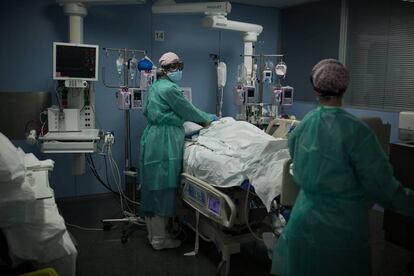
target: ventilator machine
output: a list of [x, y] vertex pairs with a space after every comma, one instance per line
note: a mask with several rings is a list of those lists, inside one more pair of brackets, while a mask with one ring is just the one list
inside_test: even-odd
[[99, 50], [99, 46], [76, 43], [53, 42], [53, 78], [56, 82], [56, 98], [57, 104], [49, 108], [39, 116], [44, 116], [46, 120], [41, 129], [39, 139], [41, 142], [41, 150], [46, 153], [74, 153], [73, 174], [83, 174], [85, 165], [84, 154], [96, 152], [96, 143], [100, 140], [99, 131], [95, 126], [95, 97], [94, 82], [98, 81]]

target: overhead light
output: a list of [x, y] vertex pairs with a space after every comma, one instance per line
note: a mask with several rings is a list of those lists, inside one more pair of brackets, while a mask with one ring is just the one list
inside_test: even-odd
[[226, 15], [231, 12], [231, 6], [230, 2], [210, 2], [180, 3], [176, 3], [170, 0], [159, 0], [152, 5], [152, 12], [155, 14], [181, 14], [196, 13], [215, 14]]
[[146, 2], [146, 0], [56, 0], [57, 3], [62, 5], [72, 3], [77, 3], [88, 4], [93, 5], [91, 4], [104, 5], [113, 5], [132, 4], [145, 4]]

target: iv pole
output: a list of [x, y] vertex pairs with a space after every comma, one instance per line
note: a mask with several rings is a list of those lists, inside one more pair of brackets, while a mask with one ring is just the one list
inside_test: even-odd
[[[268, 121], [267, 117], [258, 114], [263, 114], [263, 110], [264, 106], [271, 106], [276, 108], [275, 115], [279, 112], [278, 106], [274, 103], [267, 104], [263, 102], [264, 100], [263, 94], [264, 86], [263, 78], [264, 78], [265, 60], [263, 59], [270, 57], [280, 58], [281, 61], [285, 55], [281, 54], [242, 54], [241, 57], [245, 59], [250, 58], [254, 59], [254, 62], [252, 62], [252, 82], [256, 88], [257, 83], [258, 85], [259, 94], [258, 97], [258, 102], [252, 103], [246, 103], [241, 106], [241, 113], [245, 112], [245, 120], [260, 127], [266, 126]], [[257, 77], [255, 71], [255, 64], [258, 58], [259, 62], [258, 75]], [[251, 108], [255, 111], [249, 110], [247, 109]], [[280, 86], [280, 82], [276, 85]], [[244, 95], [246, 100], [247, 95]]]
[[[131, 165], [131, 156], [130, 125], [130, 109], [124, 109], [124, 140], [125, 168], [124, 172], [125, 188], [127, 192], [127, 197], [135, 201], [136, 197], [137, 188], [136, 186], [138, 173]], [[122, 243], [126, 243], [130, 235], [132, 234], [134, 226], [144, 223], [144, 220], [140, 219], [136, 214], [136, 203], [127, 202], [132, 212], [124, 211], [124, 218], [118, 219], [104, 219], [100, 221], [104, 224], [104, 229], [107, 229], [111, 227], [111, 223], [118, 222], [128, 222], [128, 226], [123, 229], [121, 240]], [[111, 85], [106, 82], [105, 75], [105, 67], [102, 68], [103, 83], [106, 87], [118, 89], [131, 88], [138, 88], [140, 87], [128, 86], [129, 78], [128, 57], [130, 52], [131, 54], [140, 53], [146, 56], [146, 51], [143, 50], [114, 48], [102, 48], [108, 54], [109, 51], [121, 53], [123, 60], [122, 70], [123, 78], [121, 85]]]

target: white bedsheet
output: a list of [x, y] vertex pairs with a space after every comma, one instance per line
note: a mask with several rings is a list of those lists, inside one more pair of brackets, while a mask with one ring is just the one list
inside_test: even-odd
[[277, 139], [265, 133], [256, 127], [246, 122], [240, 121], [236, 121], [232, 118], [228, 117], [213, 123], [209, 128], [201, 130], [200, 134], [195, 142], [186, 142], [184, 153], [184, 171], [215, 186], [226, 187], [238, 186], [247, 178], [254, 188], [256, 193], [270, 211], [271, 202], [276, 196], [280, 195], [282, 182], [283, 165], [290, 157], [287, 147], [287, 140]]

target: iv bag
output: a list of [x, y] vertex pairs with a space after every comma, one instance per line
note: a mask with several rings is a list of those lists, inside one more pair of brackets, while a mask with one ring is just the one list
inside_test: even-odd
[[135, 56], [129, 60], [129, 71], [131, 79], [133, 80], [135, 76], [137, 69], [138, 61], [135, 57]]
[[217, 66], [217, 79], [218, 87], [224, 87], [226, 84], [227, 72], [227, 68], [225, 63], [223, 62], [219, 62], [219, 64]]
[[121, 76], [122, 72], [122, 70], [124, 63], [124, 59], [121, 55], [117, 58], [116, 62], [116, 66], [117, 70], [119, 76]]
[[245, 65], [244, 64], [240, 64], [239, 66], [238, 64], [237, 77], [237, 83], [240, 84], [246, 84], [247, 82], [247, 69]]
[[275, 67], [275, 71], [276, 75], [280, 77], [284, 77], [286, 75], [287, 71], [287, 65], [282, 61], [280, 61]]
[[266, 61], [265, 64], [265, 70], [272, 70], [273, 66], [274, 66], [272, 61]]

